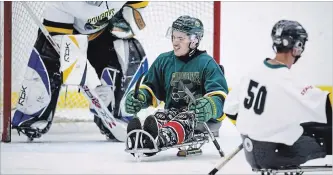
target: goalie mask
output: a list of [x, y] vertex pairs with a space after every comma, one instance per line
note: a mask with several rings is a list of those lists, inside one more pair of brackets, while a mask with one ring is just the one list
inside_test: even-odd
[[173, 22], [172, 27], [169, 28], [167, 32], [167, 37], [171, 37], [172, 41], [173, 40], [172, 33], [173, 35], [173, 31], [177, 31], [185, 33], [190, 37], [190, 41], [189, 46], [190, 52], [194, 50], [198, 47], [200, 42], [202, 38], [204, 33], [203, 24], [199, 19], [193, 17], [187, 16], [181, 16]]
[[298, 62], [297, 61], [301, 56], [304, 50], [306, 41], [308, 41], [308, 35], [305, 29], [297, 21], [281, 20], [274, 25], [271, 35], [273, 42], [273, 48], [275, 52], [282, 53], [292, 51], [292, 55], [295, 59], [294, 63]]

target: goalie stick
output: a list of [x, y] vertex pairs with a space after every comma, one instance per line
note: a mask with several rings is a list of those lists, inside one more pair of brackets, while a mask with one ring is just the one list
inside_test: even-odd
[[[126, 126], [122, 125], [119, 120], [117, 121], [104, 104], [103, 102], [93, 90], [90, 90], [88, 86], [84, 85], [80, 86], [80, 88], [82, 92], [83, 91], [85, 95], [90, 102], [94, 109], [102, 120], [103, 123], [108, 129], [115, 137], [118, 140], [124, 142], [126, 139]], [[26, 2], [21, 2], [23, 6], [28, 12], [29, 14], [42, 32], [58, 54], [60, 57], [60, 48], [53, 39], [52, 37], [30, 8], [27, 4]]]
[[[138, 97], [139, 89], [141, 82], [141, 81], [145, 74], [145, 72], [141, 74], [138, 79], [135, 85], [134, 94], [134, 98], [137, 99]], [[138, 117], [137, 112], [136, 114], [135, 112], [134, 117]]]
[[[208, 127], [209, 126], [205, 123], [207, 122], [203, 122], [204, 127], [205, 127], [209, 134], [213, 142], [221, 157], [224, 157], [224, 153], [221, 148], [215, 137]], [[192, 92], [186, 87], [182, 81], [179, 81], [180, 85], [184, 91], [189, 97], [191, 101], [191, 103], [196, 104], [196, 100]]]

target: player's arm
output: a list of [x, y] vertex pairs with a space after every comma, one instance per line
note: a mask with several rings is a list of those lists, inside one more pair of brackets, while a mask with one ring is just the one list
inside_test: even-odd
[[242, 77], [239, 83], [230, 90], [224, 102], [223, 111], [225, 113], [226, 117], [228, 117], [235, 126], [237, 118], [239, 112], [240, 104], [240, 93], [243, 86], [242, 85], [246, 77]]
[[332, 100], [332, 95], [330, 92], [327, 96], [326, 103], [326, 111], [325, 109], [326, 113], [327, 121], [328, 124], [332, 125], [332, 105], [331, 98]]
[[194, 110], [197, 115], [198, 120], [205, 122], [211, 119], [221, 121], [224, 119], [223, 106], [225, 98], [228, 92], [228, 87], [223, 73], [219, 65], [212, 59], [207, 62], [202, 72], [202, 76], [204, 81], [202, 83], [204, 87], [203, 97], [196, 99], [196, 104], [190, 104], [189, 107], [190, 110]]
[[157, 107], [158, 106], [160, 101], [164, 101], [165, 99], [165, 95], [166, 93], [163, 86], [163, 79], [162, 74], [163, 70], [160, 69], [160, 67], [162, 56], [160, 55], [153, 63], [149, 69], [147, 73], [144, 78], [142, 85], [140, 86], [140, 90], [141, 90], [147, 95], [149, 104], [148, 102], [149, 107], [151, 104], [153, 107]]
[[239, 86], [235, 86], [237, 87], [232, 88], [226, 98], [224, 103], [223, 110], [226, 116], [230, 119], [233, 124], [236, 124], [237, 117], [239, 110], [239, 106], [240, 102], [239, 99]]
[[69, 13], [66, 12], [66, 7], [65, 9], [62, 3], [63, 2], [48, 2], [48, 4], [44, 12], [44, 17], [43, 24], [48, 32], [53, 36], [56, 35], [68, 35], [73, 34], [74, 27], [73, 26], [74, 21], [74, 17]]
[[309, 120], [311, 120], [325, 123], [326, 122], [332, 124], [332, 109], [331, 102], [329, 97], [329, 93], [328, 91], [324, 91], [316, 87], [312, 86], [304, 86], [299, 92], [298, 96], [300, 101], [302, 105], [306, 106], [308, 108], [309, 112], [312, 111], [313, 115]]
[[301, 111], [301, 116], [299, 116], [302, 122], [309, 122], [328, 123], [328, 122], [332, 123], [332, 117], [331, 113], [332, 109], [328, 91], [324, 91], [314, 86], [310, 85], [306, 85], [298, 81], [288, 77], [286, 79], [286, 83], [284, 87], [286, 92], [293, 98], [294, 102], [294, 107]]
[[213, 105], [214, 111], [216, 110], [216, 115], [215, 113], [214, 119], [219, 120], [217, 121], [222, 121], [225, 117], [223, 110], [225, 99], [228, 93], [228, 86], [225, 78], [221, 68], [220, 67], [214, 60], [210, 60], [206, 67], [206, 71], [204, 71], [204, 80], [205, 78], [204, 87], [206, 92], [205, 97], [210, 97], [213, 101], [215, 105]]
[[132, 90], [126, 95], [125, 104], [125, 111], [130, 114], [134, 114], [138, 112], [142, 109], [144, 109], [150, 106], [157, 107], [159, 104], [160, 100], [165, 100], [163, 84], [161, 74], [162, 70], [159, 69], [160, 65], [159, 61], [161, 57], [160, 55], [153, 63], [150, 67], [143, 80], [142, 84], [139, 89], [138, 95], [134, 98], [134, 90]]

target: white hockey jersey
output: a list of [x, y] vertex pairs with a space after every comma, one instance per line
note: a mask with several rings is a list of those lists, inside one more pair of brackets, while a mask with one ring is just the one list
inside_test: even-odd
[[326, 123], [327, 121], [325, 109], [326, 105], [327, 96], [329, 92], [323, 91], [313, 86], [300, 83], [293, 79], [290, 74], [290, 70], [284, 65], [273, 65], [267, 62], [267, 59], [261, 64], [243, 77], [242, 78], [239, 85], [231, 90], [225, 101], [224, 108], [224, 112], [229, 115], [237, 115], [236, 126], [238, 130], [241, 134], [246, 135], [255, 140], [262, 141], [280, 143], [291, 145], [302, 135], [303, 129], [299, 123], [312, 122]]
[[[107, 26], [109, 21], [123, 6], [127, 1], [89, 1], [85, 2], [75, 1], [58, 1], [56, 2], [48, 2], [46, 9], [44, 11], [44, 20], [50, 21], [52, 23], [69, 24], [73, 24], [74, 28], [81, 34], [90, 34], [95, 33], [99, 31]], [[66, 28], [61, 30], [61, 26], [57, 27], [54, 26], [50, 27], [46, 25], [47, 29], [52, 32], [52, 29], [60, 28], [58, 31], [65, 31]], [[63, 32], [61, 33], [67, 33]]]

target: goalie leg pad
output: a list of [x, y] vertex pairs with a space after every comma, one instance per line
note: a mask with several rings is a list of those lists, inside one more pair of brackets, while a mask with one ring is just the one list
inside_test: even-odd
[[[95, 91], [112, 114], [116, 116], [114, 113], [116, 99], [115, 98], [115, 90], [117, 90], [118, 89], [116, 85], [120, 79], [120, 71], [114, 68], [111, 68], [109, 67], [104, 69], [101, 75], [101, 86], [96, 87]], [[96, 113], [90, 105], [90, 109], [95, 115]]]
[[33, 49], [29, 59], [28, 65], [22, 85], [17, 104], [17, 109], [14, 114], [12, 122], [12, 127], [20, 130], [23, 128], [25, 129], [38, 130], [43, 133], [47, 132], [53, 119], [53, 116], [60, 88], [61, 80], [59, 72], [47, 71], [47, 67], [45, 63], [48, 63], [47, 59], [43, 61], [40, 54], [38, 53], [37, 49]]
[[[111, 113], [113, 113], [115, 106], [115, 101], [114, 90], [116, 90], [115, 82], [117, 77], [119, 77], [119, 75], [120, 71], [116, 69], [112, 68], [105, 68], [102, 73], [101, 77], [101, 81], [102, 85], [97, 87], [96, 87], [95, 91], [100, 98], [107, 107]], [[95, 114], [94, 119], [94, 121], [99, 128], [102, 134], [108, 135], [107, 136], [111, 139], [115, 138], [113, 136], [106, 128], [96, 112], [92, 107], [90, 104], [90, 111]]]
[[[125, 121], [129, 120], [134, 116], [131, 114], [127, 114], [122, 106], [124, 106], [125, 98], [126, 94], [133, 88], [140, 75], [148, 70], [148, 62], [143, 49], [139, 42], [135, 39], [121, 40], [123, 39], [116, 39], [107, 32], [103, 32], [99, 37], [89, 42], [89, 48], [87, 53], [89, 61], [92, 65], [96, 71], [101, 80], [102, 84], [109, 86], [112, 82], [112, 90], [114, 95], [115, 96], [111, 98], [107, 97], [106, 99], [111, 99], [111, 107], [109, 100], [105, 102], [109, 109], [113, 114], [116, 118], [120, 118]], [[99, 89], [103, 91], [111, 91], [107, 88], [103, 87], [99, 87], [95, 90]]]
[[125, 102], [125, 98], [128, 92], [134, 88], [134, 86], [141, 75], [148, 71], [148, 60], [145, 53], [143, 48], [139, 42], [139, 41], [133, 38], [127, 40], [123, 40], [119, 39], [114, 41], [114, 46], [120, 66], [121, 66], [121, 71], [122, 77], [120, 87], [115, 93], [116, 104], [120, 105], [116, 107], [117, 115], [122, 117], [123, 119], [130, 120], [134, 115], [126, 113], [124, 106]]
[[103, 70], [101, 77], [102, 86], [97, 87], [96, 90], [96, 91], [103, 101], [109, 109], [112, 112], [115, 107], [115, 95], [114, 93], [117, 88], [116, 85], [117, 81], [120, 77], [120, 71], [114, 68], [112, 68], [108, 67]]
[[62, 35], [53, 37], [59, 39], [61, 44], [60, 47], [60, 56], [61, 70], [63, 77], [63, 84], [70, 85], [87, 85], [91, 89], [93, 89], [100, 85], [101, 83], [95, 70], [91, 65], [87, 58], [88, 40], [87, 35]]

